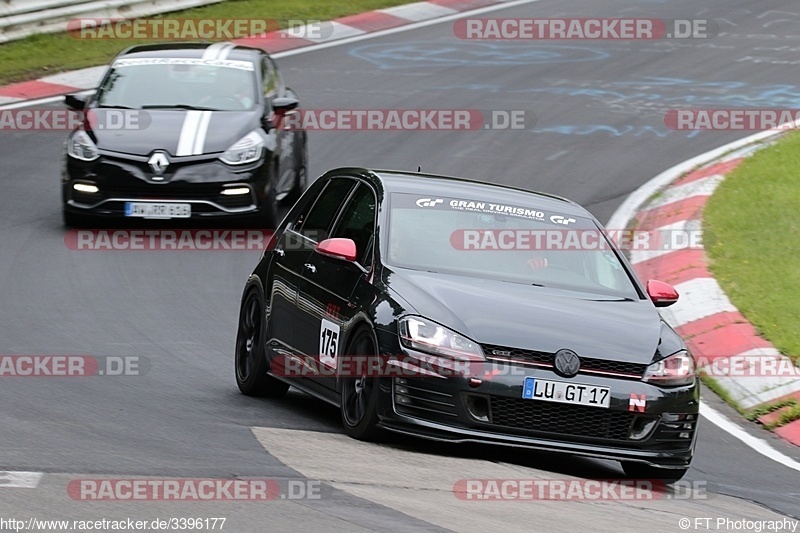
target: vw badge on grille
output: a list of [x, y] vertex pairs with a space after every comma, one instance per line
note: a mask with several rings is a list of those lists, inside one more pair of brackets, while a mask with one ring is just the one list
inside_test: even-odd
[[580, 359], [576, 353], [568, 349], [561, 349], [556, 352], [554, 361], [555, 371], [560, 375], [564, 377], [572, 377], [576, 375], [580, 369]]

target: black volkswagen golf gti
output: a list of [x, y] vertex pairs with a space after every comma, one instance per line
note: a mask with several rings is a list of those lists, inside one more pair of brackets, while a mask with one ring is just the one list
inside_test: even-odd
[[287, 214], [243, 290], [234, 367], [239, 390], [248, 395], [280, 396], [292, 385], [340, 408], [345, 431], [355, 439], [372, 440], [393, 432], [443, 441], [492, 443], [619, 460], [628, 476], [669, 481], [680, 479], [689, 467], [695, 446], [700, 393], [690, 352], [656, 309], [677, 302], [678, 294], [670, 285], [652, 279], [644, 286], [594, 217], [576, 203], [556, 196], [455, 178], [391, 171], [346, 168], [330, 171], [314, 183]]
[[271, 57], [261, 50], [228, 43], [174, 43], [134, 46], [120, 53], [112, 62], [97, 91], [91, 95], [68, 95], [64, 102], [73, 109], [84, 113], [83, 125], [69, 134], [66, 144], [62, 182], [64, 222], [68, 225], [81, 225], [100, 217], [204, 219], [224, 217], [241, 218], [264, 227], [275, 228], [278, 200], [295, 201], [305, 187], [307, 161], [305, 132], [281, 127], [278, 119], [299, 106], [295, 94], [286, 87]]

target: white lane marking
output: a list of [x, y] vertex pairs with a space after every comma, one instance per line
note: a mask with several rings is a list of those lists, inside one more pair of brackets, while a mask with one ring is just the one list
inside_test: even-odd
[[0, 489], [7, 488], [36, 488], [38, 485], [44, 474], [41, 472], [15, 471], [0, 471]]
[[697, 278], [675, 285], [680, 297], [677, 303], [670, 307], [661, 310], [661, 314], [668, 323], [674, 327], [678, 327], [723, 312], [734, 312], [738, 311], [725, 294], [715, 278]]
[[186, 114], [181, 130], [175, 155], [182, 156], [192, 155], [194, 151], [194, 145], [197, 134], [198, 127], [202, 116], [202, 111], [189, 110]]
[[211, 118], [213, 114], [211, 111], [202, 111], [202, 112], [193, 146], [192, 155], [200, 155], [204, 153], [204, 146], [208, 131]]
[[653, 209], [690, 198], [700, 196], [711, 196], [715, 190], [723, 180], [725, 176], [717, 175], [713, 175], [708, 177], [696, 180], [685, 184], [667, 188], [662, 191], [660, 196], [655, 199], [647, 205], [647, 210]]
[[[325, 42], [273, 54], [271, 56], [277, 59], [348, 44], [360, 41], [409, 31], [459, 19], [468, 16], [472, 16], [538, 2], [541, 0], [514, 0], [463, 12], [456, 12], [452, 14], [426, 20], [422, 20], [396, 27], [346, 38], [334, 41]], [[389, 10], [395, 8], [388, 8], [380, 11], [392, 14]]]
[[700, 414], [710, 422], [727, 432], [760, 454], [765, 456], [777, 462], [795, 470], [800, 471], [800, 463], [780, 452], [763, 440], [751, 435], [735, 424], [723, 415], [712, 408], [705, 403], [701, 401], [700, 410]]

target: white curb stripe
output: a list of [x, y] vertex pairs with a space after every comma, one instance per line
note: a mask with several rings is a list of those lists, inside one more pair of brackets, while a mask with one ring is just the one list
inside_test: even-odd
[[708, 177], [704, 178], [681, 185], [667, 188], [662, 191], [660, 195], [651, 202], [647, 204], [646, 209], [650, 210], [690, 198], [700, 196], [710, 196], [724, 179], [723, 175], [713, 175]]
[[691, 248], [702, 249], [701, 242], [702, 228], [700, 220], [685, 220], [662, 226], [653, 230], [647, 230], [651, 243], [665, 246], [665, 249], [631, 250], [630, 261], [634, 265], [651, 259]]
[[680, 296], [678, 302], [672, 306], [661, 310], [661, 314], [668, 323], [674, 327], [679, 327], [721, 312], [734, 312], [738, 310], [730, 301], [714, 278], [697, 278], [676, 285], [675, 288]]
[[105, 74], [108, 66], [104, 65], [105, 66], [93, 67], [53, 75], [42, 78], [38, 81], [71, 87], [78, 89], [88, 89], [97, 87]]
[[459, 11], [427, 2], [418, 2], [415, 3], [382, 9], [378, 11], [397, 17], [413, 21], [421, 21], [450, 15], [458, 13]]
[[329, 21], [322, 24], [324, 25], [331, 24], [333, 29], [332, 33], [324, 37], [313, 37], [311, 36], [320, 31], [320, 26], [319, 24], [288, 28], [285, 32], [288, 36], [299, 38], [316, 43], [326, 42], [345, 38], [360, 35], [367, 33], [366, 31], [334, 21]]

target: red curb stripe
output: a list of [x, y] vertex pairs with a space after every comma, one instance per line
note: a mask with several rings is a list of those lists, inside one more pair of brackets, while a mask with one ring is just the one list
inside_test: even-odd
[[430, 0], [427, 2], [459, 11], [465, 11], [497, 4], [502, 3], [498, 0]]
[[754, 327], [738, 312], [721, 312], [684, 325], [675, 329], [685, 340], [694, 356], [702, 356], [709, 359], [734, 356], [757, 348], [774, 348], [769, 342], [759, 337]]
[[0, 96], [28, 99], [34, 99], [65, 94], [81, 90], [74, 87], [35, 80], [31, 81], [13, 84], [4, 87], [0, 87]]
[[773, 431], [782, 438], [795, 445], [800, 447], [800, 420], [796, 420], [786, 425], [774, 429]]
[[317, 44], [305, 39], [294, 37], [283, 37], [267, 33], [267, 37], [254, 37], [237, 39], [231, 42], [261, 49], [269, 53], [275, 53], [311, 45]]
[[707, 259], [703, 249], [687, 249], [679, 250], [635, 264], [634, 269], [638, 277], [644, 281], [651, 279], [657, 279], [675, 285], [697, 278], [712, 277], [707, 268]]
[[651, 209], [641, 211], [636, 218], [636, 228], [644, 230], [653, 230], [666, 225], [687, 220], [696, 220], [700, 219], [705, 205], [710, 197], [707, 196], [694, 196]]
[[373, 32], [409, 24], [411, 21], [385, 13], [378, 11], [363, 13], [340, 18], [334, 21], [367, 32]]
[[[792, 409], [788, 405], [757, 418], [758, 422], [763, 425], [767, 425], [775, 423], [779, 420], [782, 414]], [[773, 403], [772, 401], [768, 403]]]
[[724, 175], [730, 172], [738, 166], [744, 161], [744, 158], [738, 158], [725, 162], [717, 163], [707, 167], [696, 170], [680, 178], [671, 184], [671, 186], [677, 186], [715, 175]]

